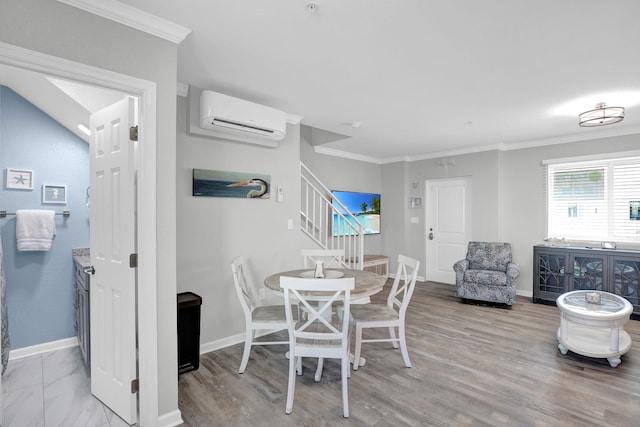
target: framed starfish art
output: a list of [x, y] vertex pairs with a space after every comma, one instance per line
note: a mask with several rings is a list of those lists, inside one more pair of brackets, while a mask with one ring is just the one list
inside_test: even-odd
[[31, 170], [15, 169], [7, 168], [6, 177], [6, 189], [12, 189], [33, 190], [33, 178], [34, 172]]

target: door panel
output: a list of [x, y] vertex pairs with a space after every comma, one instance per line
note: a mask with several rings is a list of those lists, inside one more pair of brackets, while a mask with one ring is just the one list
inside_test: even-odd
[[453, 263], [465, 257], [468, 243], [471, 238], [471, 177], [447, 179], [427, 180], [425, 187], [427, 191], [426, 221], [427, 229], [427, 280], [455, 284], [455, 274], [453, 270]]
[[91, 141], [91, 179], [90, 232], [91, 260], [96, 272], [90, 281], [91, 327], [91, 392], [128, 423], [133, 425], [137, 420], [136, 395], [131, 392], [131, 383], [137, 376], [136, 355], [136, 294], [135, 269], [129, 266], [129, 254], [135, 253], [135, 213], [133, 157], [134, 143], [129, 140], [129, 129], [134, 120], [134, 99], [128, 98], [93, 114], [90, 119], [92, 132]]

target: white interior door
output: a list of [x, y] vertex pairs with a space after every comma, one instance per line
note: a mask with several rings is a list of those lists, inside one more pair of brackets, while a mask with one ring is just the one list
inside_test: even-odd
[[458, 178], [431, 180], [426, 181], [426, 220], [427, 234], [426, 238], [427, 266], [427, 280], [451, 284], [455, 284], [455, 274], [452, 266], [456, 261], [465, 258], [468, 243], [471, 238], [471, 193], [472, 185], [470, 176]]
[[90, 178], [91, 194], [90, 217], [90, 237], [91, 259], [95, 272], [90, 281], [91, 378], [91, 392], [130, 425], [137, 421], [136, 394], [132, 393], [132, 380], [137, 379], [136, 324], [136, 282], [135, 269], [130, 267], [129, 255], [136, 252], [135, 231], [135, 203], [134, 142], [129, 140], [129, 128], [134, 123], [135, 99], [128, 98], [91, 115]]

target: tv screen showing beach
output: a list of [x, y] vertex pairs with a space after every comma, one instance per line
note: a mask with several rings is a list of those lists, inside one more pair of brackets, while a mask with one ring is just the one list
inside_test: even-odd
[[[358, 228], [356, 221], [362, 225], [364, 229], [364, 234], [380, 234], [380, 194], [332, 190], [333, 199], [332, 203], [341, 214], [333, 213], [332, 234], [334, 237], [354, 234], [354, 230], [346, 222], [356, 226]], [[342, 203], [348, 212], [352, 214], [355, 220], [345, 212], [345, 211], [336, 201], [336, 199]]]

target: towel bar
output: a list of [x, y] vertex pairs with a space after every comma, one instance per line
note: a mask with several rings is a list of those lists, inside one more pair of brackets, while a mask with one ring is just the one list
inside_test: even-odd
[[[65, 210], [65, 211], [60, 212], [56, 212], [55, 215], [61, 215], [66, 218], [70, 216], [70, 211]], [[9, 215], [16, 215], [16, 213], [9, 213], [3, 210], [1, 210], [0, 213], [0, 218], [3, 218]]]

